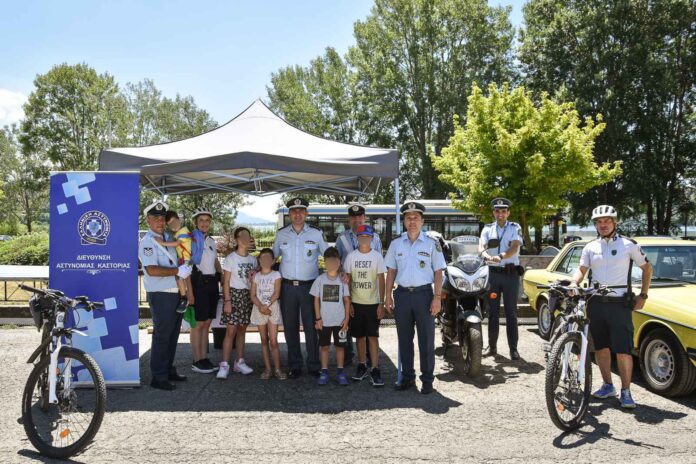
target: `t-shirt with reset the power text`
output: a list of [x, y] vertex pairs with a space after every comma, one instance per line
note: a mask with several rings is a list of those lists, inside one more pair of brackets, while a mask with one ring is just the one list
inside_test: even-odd
[[379, 294], [378, 275], [387, 272], [386, 266], [381, 253], [374, 250], [364, 253], [357, 249], [348, 254], [344, 263], [344, 270], [351, 275], [351, 301], [354, 303], [369, 305], [380, 303]]
[[323, 327], [334, 327], [341, 326], [345, 318], [345, 308], [343, 298], [350, 295], [350, 291], [348, 285], [342, 282], [340, 276], [337, 276], [332, 280], [327, 273], [323, 273], [316, 278], [310, 290], [311, 296], [320, 296], [320, 303], [322, 323]]

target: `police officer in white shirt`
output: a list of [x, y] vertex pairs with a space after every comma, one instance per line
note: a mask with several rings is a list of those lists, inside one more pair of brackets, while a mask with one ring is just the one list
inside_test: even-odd
[[[353, 205], [348, 207], [348, 216], [349, 228], [339, 234], [336, 240], [336, 247], [341, 257], [342, 263], [348, 254], [358, 248], [358, 244], [357, 237], [355, 232], [359, 226], [365, 224], [365, 208], [361, 205]], [[372, 240], [372, 249], [381, 253], [382, 249], [381, 241], [377, 233], [374, 233]]]
[[[632, 311], [642, 309], [647, 299], [652, 275], [652, 268], [641, 248], [635, 241], [621, 236], [617, 232], [617, 211], [610, 205], [601, 205], [593, 210], [592, 216], [598, 235], [597, 239], [587, 244], [583, 249], [579, 266], [572, 279], [574, 285], [578, 286], [590, 270], [589, 285], [596, 283], [609, 286], [626, 286], [614, 290], [613, 295], [603, 297], [595, 296], [589, 301], [587, 310], [590, 321], [590, 329], [595, 349], [595, 358], [602, 374], [603, 386], [592, 394], [598, 398], [614, 398], [618, 395], [612, 383], [611, 364], [612, 351], [616, 355], [618, 368], [622, 386], [620, 398], [621, 406], [625, 408], [635, 408], [636, 404], [631, 395], [630, 387], [633, 364], [632, 352], [633, 346], [633, 334]], [[631, 271], [633, 263], [642, 269], [641, 293], [634, 298], [631, 286]]]
[[[435, 328], [434, 317], [441, 311], [441, 291], [443, 280], [443, 271], [446, 265], [441, 246], [438, 241], [426, 235], [422, 230], [425, 207], [417, 202], [406, 202], [401, 208], [406, 232], [392, 241], [385, 257], [385, 263], [387, 268], [385, 309], [390, 313], [394, 310], [397, 329], [398, 341], [402, 367], [402, 381], [395, 389], [400, 390], [407, 390], [415, 385], [414, 353], [413, 339], [414, 333], [414, 324], [417, 330], [421, 373], [421, 393], [428, 394], [433, 391], [434, 369], [434, 348]], [[392, 290], [395, 282], [397, 287], [392, 298]]]
[[[508, 221], [512, 204], [510, 200], [503, 198], [495, 198], [492, 202], [493, 215], [496, 222], [485, 225], [480, 236], [479, 250], [489, 262], [490, 277], [489, 312], [488, 332], [489, 344], [484, 351], [485, 356], [497, 356], [497, 342], [499, 331], [500, 298], [503, 297], [506, 320], [506, 331], [511, 360], [519, 360], [520, 356], [517, 350], [518, 346], [517, 304], [520, 276], [519, 271], [519, 254], [520, 246], [523, 241], [521, 227], [517, 223]], [[488, 249], [488, 242], [492, 239], [498, 239], [500, 244], [496, 247]]]
[[222, 272], [221, 265], [218, 259], [216, 242], [209, 234], [212, 223], [212, 214], [208, 209], [201, 207], [194, 211], [192, 219], [195, 226], [204, 236], [204, 246], [200, 263], [194, 266], [191, 276], [192, 297], [189, 301], [195, 308], [196, 327], [190, 330], [190, 340], [192, 352], [192, 371], [199, 373], [212, 373], [220, 369], [207, 356], [209, 340], [209, 331], [212, 321], [216, 316], [220, 293], [219, 286], [222, 279]]
[[299, 328], [301, 320], [305, 335], [306, 366], [309, 373], [318, 377], [321, 366], [319, 360], [318, 341], [315, 329], [314, 298], [309, 293], [313, 283], [319, 273], [318, 258], [328, 247], [321, 230], [306, 224], [308, 201], [302, 198], [293, 198], [287, 204], [291, 224], [278, 230], [273, 246], [274, 256], [281, 258], [280, 269], [282, 279], [280, 304], [288, 355], [288, 378], [295, 379], [301, 376], [303, 363], [301, 349]]
[[187, 376], [180, 375], [173, 366], [182, 319], [182, 314], [176, 311], [179, 299], [179, 295], [175, 275], [184, 280], [190, 275], [191, 269], [188, 265], [177, 266], [177, 256], [174, 248], [161, 246], [154, 238], [164, 239], [165, 217], [168, 208], [165, 202], [156, 201], [144, 209], [149, 229], [140, 241], [138, 254], [143, 270], [143, 282], [151, 312], [154, 326], [151, 349], [150, 366], [152, 376], [151, 387], [164, 390], [175, 390], [175, 385], [170, 381], [185, 381]]

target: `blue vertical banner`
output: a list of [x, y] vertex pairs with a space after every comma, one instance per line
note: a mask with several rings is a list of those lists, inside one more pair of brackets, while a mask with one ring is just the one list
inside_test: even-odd
[[68, 296], [87, 295], [92, 301], [103, 301], [104, 309], [91, 312], [80, 309], [74, 312], [73, 326], [85, 332], [87, 336], [73, 335], [73, 345], [89, 353], [97, 362], [108, 385], [116, 386], [139, 385], [138, 274], [139, 173], [83, 172], [63, 172], [50, 174], [49, 287], [63, 291]]

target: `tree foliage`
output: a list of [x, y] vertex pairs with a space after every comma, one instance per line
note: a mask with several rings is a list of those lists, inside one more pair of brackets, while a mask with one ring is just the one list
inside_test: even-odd
[[615, 0], [609, 1], [531, 0], [524, 7], [525, 24], [519, 55], [527, 86], [537, 92], [562, 92], [564, 98], [575, 101], [579, 112], [584, 115], [602, 113], [607, 125], [606, 130], [597, 138], [595, 153], [599, 162], [623, 160], [624, 173], [613, 182], [573, 197], [576, 221], [585, 222], [591, 207], [599, 203], [613, 203], [620, 207], [625, 216], [647, 216], [648, 233], [668, 233], [676, 213], [692, 196], [696, 166], [696, 119], [694, 113], [696, 78], [696, 7], [692, 0]]
[[596, 163], [593, 156], [594, 142], [605, 127], [601, 117], [581, 119], [573, 104], [554, 101], [544, 94], [538, 104], [522, 86], [511, 90], [507, 84], [500, 87], [490, 83], [487, 96], [476, 84], [469, 99], [465, 125], [459, 126], [455, 116], [455, 132], [448, 145], [433, 161], [442, 181], [453, 187], [455, 191], [451, 196], [455, 207], [484, 214], [489, 211], [491, 199], [498, 196], [508, 197], [513, 203], [511, 216], [520, 222], [525, 235], [525, 243], [530, 249], [529, 227], [541, 228], [547, 218], [566, 206], [568, 193], [580, 193], [609, 181], [621, 172], [620, 163]]

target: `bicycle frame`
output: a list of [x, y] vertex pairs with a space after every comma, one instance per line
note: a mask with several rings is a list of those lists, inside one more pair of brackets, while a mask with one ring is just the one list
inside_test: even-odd
[[[70, 334], [76, 333], [82, 336], [87, 336], [83, 332], [73, 329], [65, 329], [64, 325], [67, 312], [63, 311], [57, 311], [56, 318], [56, 324], [52, 331], [50, 342], [50, 359], [48, 377], [48, 383], [49, 403], [56, 404], [59, 402], [56, 392], [56, 388], [58, 379], [58, 359], [61, 348], [65, 345], [62, 341], [63, 336], [67, 335], [70, 340]], [[72, 381], [72, 366], [68, 363], [62, 375], [63, 378], [64, 392], [69, 392]]]

